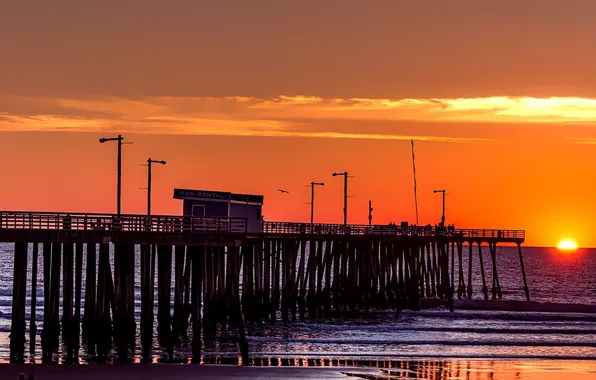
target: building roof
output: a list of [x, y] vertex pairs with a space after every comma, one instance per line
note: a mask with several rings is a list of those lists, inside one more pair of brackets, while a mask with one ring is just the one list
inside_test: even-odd
[[175, 187], [173, 199], [191, 199], [214, 200], [231, 201], [253, 203], [258, 203], [262, 204], [264, 199], [263, 195], [243, 194], [217, 191], [205, 190], [179, 189]]

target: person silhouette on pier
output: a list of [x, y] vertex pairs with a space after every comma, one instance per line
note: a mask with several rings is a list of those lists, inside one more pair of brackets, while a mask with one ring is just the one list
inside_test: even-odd
[[72, 226], [72, 220], [70, 214], [67, 214], [63, 219], [63, 229], [66, 230], [70, 230]]

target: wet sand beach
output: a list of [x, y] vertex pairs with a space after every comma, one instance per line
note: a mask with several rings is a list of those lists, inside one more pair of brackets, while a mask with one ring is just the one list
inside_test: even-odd
[[551, 361], [538, 360], [534, 361], [504, 360], [446, 360], [442, 361], [426, 360], [404, 362], [399, 368], [333, 367], [270, 367], [219, 365], [136, 364], [124, 365], [62, 365], [0, 364], [0, 379], [18, 379], [19, 374], [23, 372], [27, 376], [30, 370], [34, 372], [36, 380], [53, 380], [73, 378], [84, 378], [89, 380], [118, 379], [136, 380], [169, 379], [200, 379], [204, 378], [215, 379], [243, 378], [248, 379], [347, 379], [351, 378], [380, 379], [404, 379], [408, 378], [446, 380], [452, 379], [505, 380], [549, 380], [574, 378], [573, 380], [596, 379], [596, 363], [589, 361], [567, 361], [563, 360]]

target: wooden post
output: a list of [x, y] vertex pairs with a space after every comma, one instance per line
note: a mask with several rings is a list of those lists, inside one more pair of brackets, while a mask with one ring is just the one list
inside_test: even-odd
[[141, 332], [142, 360], [145, 364], [151, 362], [151, 358], [153, 338], [153, 295], [151, 291], [154, 279], [151, 275], [152, 249], [151, 245], [141, 245], [140, 250], [141, 293], [141, 318], [140, 322]]
[[469, 252], [468, 273], [468, 279], [467, 294], [467, 298], [470, 299], [472, 298], [473, 289], [472, 284], [472, 273], [473, 253], [473, 243], [471, 240], [469, 243]]
[[431, 251], [431, 245], [430, 243], [426, 243], [427, 263], [427, 270], [429, 274], [430, 284], [430, 297], [434, 297], [438, 294], [436, 294], [436, 290], [435, 279], [436, 279], [435, 272], [435, 268], [433, 260], [433, 255]]
[[449, 290], [451, 299], [453, 298], [455, 291], [454, 281], [455, 279], [455, 251], [455, 242], [452, 241], [451, 244], [451, 277]]
[[487, 300], [488, 298], [488, 289], [486, 285], [486, 280], [484, 266], [482, 254], [482, 250], [481, 243], [482, 242], [478, 241], [478, 248], [480, 265], [483, 285], [482, 292], [484, 295], [484, 299]]
[[157, 247], [158, 252], [158, 263], [157, 267], [158, 275], [158, 324], [157, 328], [158, 334], [158, 341], [161, 346], [169, 350], [170, 360], [172, 355], [171, 328], [171, 317], [170, 313], [171, 291], [171, 279], [172, 257], [172, 246], [165, 246], [161, 245]]
[[280, 306], [281, 290], [280, 282], [282, 269], [281, 268], [281, 260], [282, 242], [278, 240], [273, 242], [273, 263], [274, 267], [273, 274], [273, 284], [272, 303], [270, 313], [271, 311], [271, 321], [275, 323], [276, 321], [276, 313]]
[[191, 275], [192, 279], [191, 286], [191, 308], [192, 330], [192, 364], [200, 364], [202, 347], [201, 333], [202, 329], [201, 314], [202, 280], [204, 259], [204, 248], [198, 247], [189, 247], [189, 254], [191, 257], [191, 262], [192, 270]]
[[526, 301], [530, 301], [529, 287], [528, 289], [526, 274], [524, 264], [522, 252], [520, 243], [517, 243], [518, 250], [520, 261], [521, 268], [523, 279], [524, 286], [524, 290], [526, 297]]
[[190, 307], [191, 273], [192, 268], [191, 260], [190, 251], [187, 246], [184, 270], [183, 284], [184, 292], [184, 304], [183, 309], [184, 317], [182, 321], [183, 325], [181, 327], [184, 332], [187, 332], [188, 328], [188, 324], [191, 310]]
[[116, 312], [113, 316], [114, 342], [117, 349], [118, 358], [123, 365], [126, 361], [127, 341], [127, 333], [126, 324], [127, 315], [126, 310], [127, 306], [126, 289], [127, 280], [126, 279], [127, 255], [125, 251], [125, 247], [121, 244], [114, 244], [114, 293], [116, 308]]
[[43, 273], [44, 285], [43, 283], [44, 291], [44, 304], [43, 329], [41, 335], [42, 359], [42, 363], [47, 363], [49, 358], [51, 363], [50, 333], [51, 301], [50, 288], [51, 290], [51, 263], [52, 254], [51, 250], [52, 246], [50, 243], [43, 243]]
[[66, 348], [66, 362], [72, 362], [74, 352], [72, 345], [73, 308], [73, 288], [74, 284], [73, 282], [74, 272], [73, 268], [74, 262], [74, 247], [72, 243], [65, 243], [63, 246], [63, 285], [62, 292], [63, 304], [62, 327], [62, 333]]
[[184, 321], [185, 316], [184, 309], [184, 287], [184, 269], [186, 250], [186, 246], [177, 245], [175, 248], [174, 289], [174, 310], [172, 328], [172, 337], [177, 342], [179, 338], [184, 332], [183, 328], [185, 324]]
[[264, 244], [263, 259], [264, 260], [263, 267], [264, 276], [263, 277], [263, 286], [264, 290], [263, 297], [263, 310], [267, 321], [271, 319], [271, 284], [272, 278], [271, 271], [272, 243], [270, 240], [266, 240], [262, 243]]
[[[265, 314], [263, 306], [263, 280], [262, 282], [263, 275], [262, 271], [263, 265], [263, 256], [262, 252], [263, 248], [263, 241], [258, 241], [254, 247], [253, 251], [255, 271], [255, 300], [254, 305], [256, 309], [254, 315], [258, 324], [261, 325], [264, 314]], [[222, 259], [222, 278], [223, 276], [223, 257]]]
[[492, 288], [493, 299], [495, 298], [495, 294], [499, 299], [502, 299], [502, 293], [499, 280], [497, 266], [497, 255], [496, 251], [497, 243], [493, 241], [489, 246], [491, 252], [493, 272], [493, 290]]
[[103, 362], [111, 347], [112, 341], [112, 324], [110, 314], [110, 308], [113, 316], [117, 315], [115, 305], [114, 286], [109, 258], [110, 248], [109, 243], [101, 243], [99, 249], [98, 272], [98, 278], [96, 316], [96, 324], [95, 329], [98, 357], [99, 363]]
[[442, 260], [441, 256], [441, 252], [438, 248], [437, 240], [436, 240], [431, 243], [432, 253], [432, 259], [433, 271], [435, 275], [436, 283], [436, 295], [441, 298], [443, 294], [443, 287], [441, 282], [442, 278], [441, 260]]
[[[242, 304], [239, 298], [239, 288], [238, 279], [239, 275], [235, 275], [232, 277], [234, 282], [233, 286], [235, 291], [237, 310], [238, 315], [239, 331], [239, 343], [243, 365], [248, 365], [249, 361], [249, 348], [248, 343], [246, 338], [246, 334], [244, 324], [244, 319], [242, 313]], [[249, 256], [244, 255], [244, 261]]]
[[35, 351], [37, 330], [36, 321], [36, 314], [37, 292], [38, 261], [39, 243], [33, 243], [32, 262], [32, 268], [31, 291], [30, 324], [30, 353], [33, 358]]
[[[305, 240], [302, 240], [297, 243], [300, 244], [300, 259], [298, 269], [298, 282], [300, 290], [297, 301], [298, 303], [298, 308], [301, 320], [304, 320], [305, 307], [306, 287], [305, 277], [306, 255], [306, 245], [309, 243]], [[313, 242], [310, 242], [309, 257], [313, 255]]]
[[464, 276], [463, 261], [463, 242], [457, 242], [458, 259], [459, 265], [459, 279], [457, 292], [458, 296], [458, 299], [461, 299], [463, 295], [464, 296], [466, 291], [465, 284]]
[[79, 351], [80, 349], [81, 311], [82, 278], [83, 250], [83, 244], [78, 242], [75, 246], [75, 252], [76, 256], [75, 263], [75, 298], [73, 324], [72, 334], [73, 340], [72, 342], [73, 346], [73, 361], [78, 362]]
[[97, 271], [96, 267], [97, 263], [96, 250], [98, 246], [94, 243], [87, 243], [87, 249], [86, 272], [85, 300], [84, 313], [82, 324], [82, 332], [83, 342], [87, 343], [88, 350], [91, 355], [95, 355], [96, 351], [95, 345], [96, 343], [96, 307], [97, 281], [96, 279]]
[[[60, 324], [59, 315], [59, 304], [60, 282], [60, 277], [62, 246], [59, 242], [52, 245], [52, 267], [51, 271], [50, 306], [50, 320], [48, 324], [49, 336], [49, 343], [50, 349], [48, 353], [50, 362], [52, 359], [53, 352], [57, 350], [59, 345]], [[44, 330], [46, 327], [44, 323]]]
[[24, 363], [25, 336], [26, 326], [25, 321], [27, 262], [28, 243], [15, 243], [14, 254], [13, 290], [12, 307], [11, 327], [10, 342], [10, 363]]
[[[443, 266], [444, 282], [445, 290], [448, 301], [450, 312], [454, 312], [453, 293], [453, 288], [450, 284], [449, 277], [449, 244], [444, 242], [440, 243], [443, 253]], [[453, 249], [452, 252], [453, 254]]]

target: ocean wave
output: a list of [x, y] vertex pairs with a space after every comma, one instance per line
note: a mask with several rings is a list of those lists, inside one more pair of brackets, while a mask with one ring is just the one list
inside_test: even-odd
[[380, 339], [376, 337], [372, 339], [365, 339], [361, 338], [355, 339], [346, 339], [304, 338], [276, 338], [247, 336], [248, 341], [263, 343], [292, 344], [304, 344], [311, 345], [315, 344], [334, 345], [372, 345], [379, 346], [383, 345], [400, 346], [471, 346], [492, 346], [497, 347], [501, 346], [512, 347], [596, 347], [596, 341], [579, 341], [575, 342], [563, 341], [512, 341], [490, 340], [467, 340], [463, 341], [455, 340], [424, 340]]

